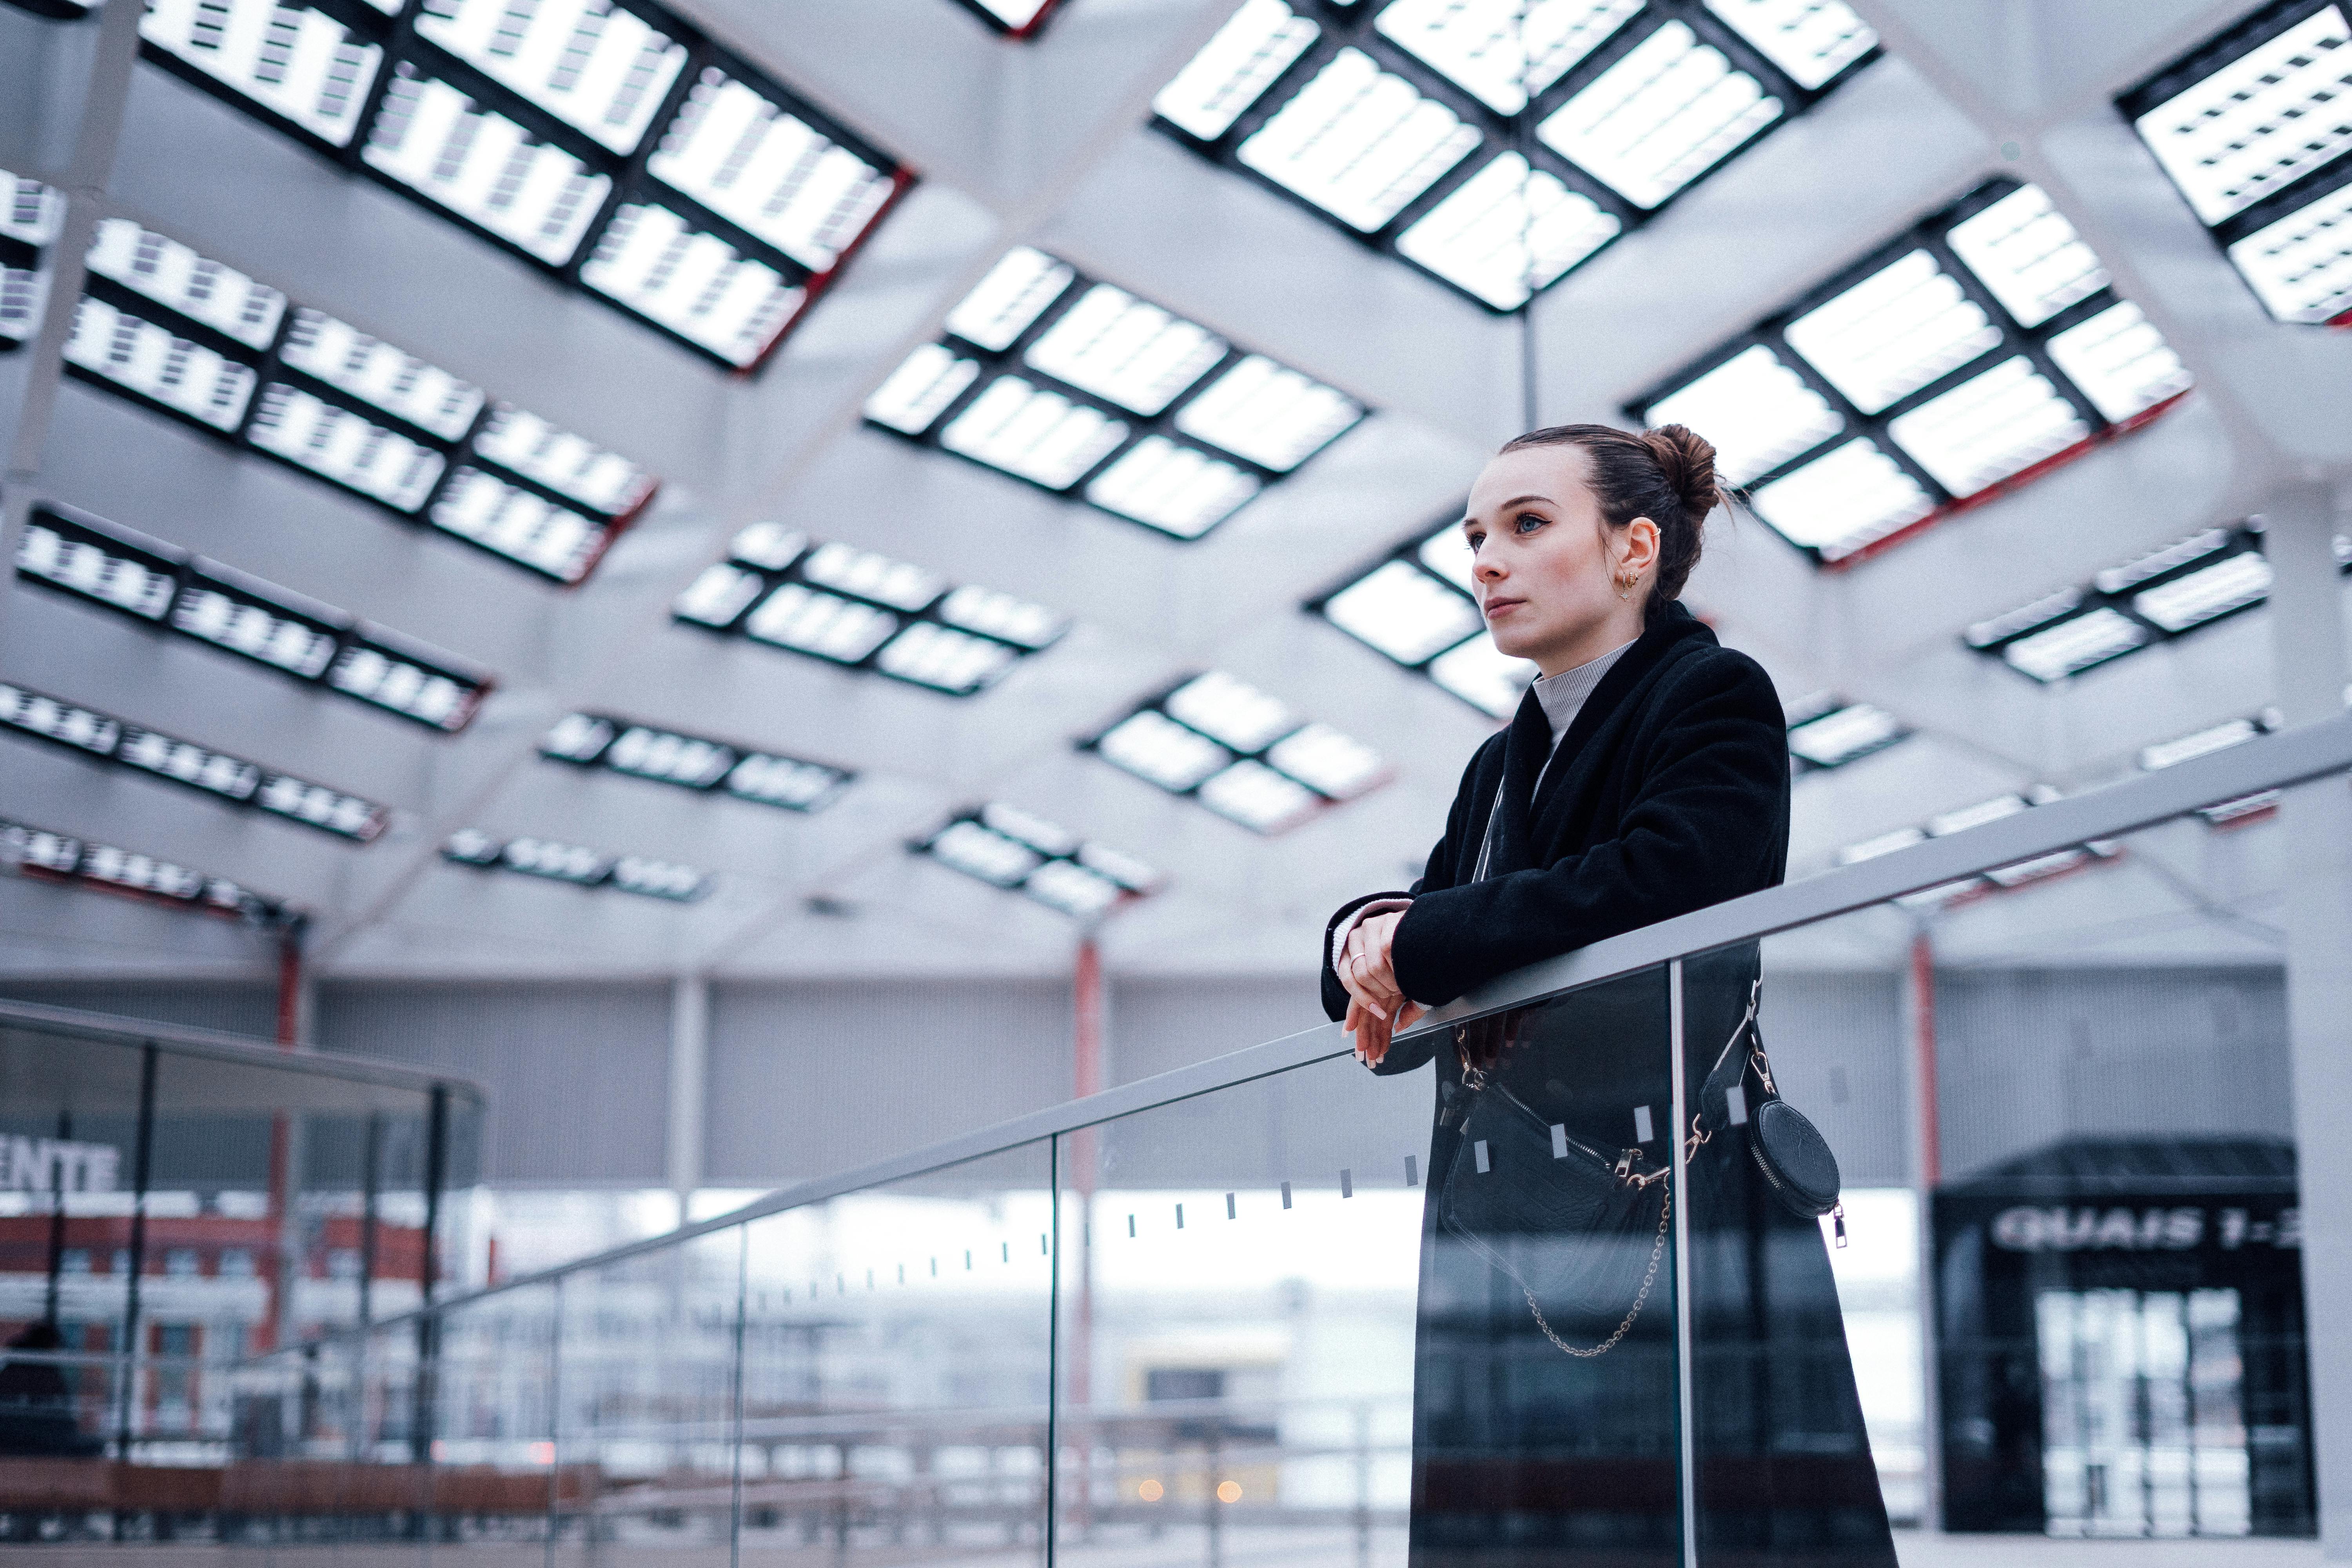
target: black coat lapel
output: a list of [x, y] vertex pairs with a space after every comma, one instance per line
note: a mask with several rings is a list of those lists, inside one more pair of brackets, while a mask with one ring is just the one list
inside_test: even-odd
[[1587, 744], [1615, 714], [1628, 698], [1679, 644], [1696, 637], [1713, 644], [1713, 634], [1678, 601], [1672, 601], [1609, 670], [1581, 707], [1559, 743], [1558, 764], [1542, 775], [1539, 799], [1530, 790], [1526, 842], [1542, 846], [1542, 850], [1530, 848], [1527, 864], [1535, 864], [1559, 831], [1559, 818], [1575, 792], [1569, 786], [1571, 776], [1590, 773], [1580, 765]]

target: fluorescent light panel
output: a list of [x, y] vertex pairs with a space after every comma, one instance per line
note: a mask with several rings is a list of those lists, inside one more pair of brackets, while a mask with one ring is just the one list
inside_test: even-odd
[[614, 855], [551, 839], [525, 836], [501, 841], [478, 829], [463, 829], [445, 842], [441, 853], [445, 861], [481, 868], [496, 868], [585, 888], [609, 887], [618, 890], [679, 903], [698, 900], [710, 889], [710, 876], [689, 867], [632, 855]]
[[604, 714], [574, 712], [559, 721], [541, 743], [541, 755], [583, 766], [591, 766], [706, 793], [719, 793], [803, 812], [814, 812], [831, 804], [856, 775], [850, 772], [806, 760], [648, 726]]
[[2044, 683], [2053, 683], [2146, 647], [2151, 647], [2266, 601], [2273, 576], [2254, 525], [2203, 530], [2191, 537], [2098, 573], [2087, 584], [2045, 595], [2023, 607], [1970, 625], [1962, 635], [1965, 644]]
[[866, 404], [867, 420], [1064, 494], [1074, 489], [1102, 509], [1182, 539], [1198, 538], [1362, 419], [1366, 410], [1344, 394], [1265, 356], [1234, 351], [1221, 335], [1111, 285], [1082, 279], [1073, 268], [1024, 245], [1009, 250], [946, 317], [947, 341], [915, 349]]
[[362, 843], [380, 836], [390, 813], [383, 805], [24, 688], [0, 682], [0, 727], [44, 739], [76, 752], [113, 763], [127, 769], [162, 778]]
[[1131, 857], [1077, 837], [1054, 824], [1003, 804], [991, 804], [962, 814], [910, 848], [991, 886], [1018, 892], [1081, 921], [1097, 918], [1123, 903], [1150, 894], [1162, 885], [1160, 874]]
[[756, 366], [871, 228], [911, 175], [654, 0], [343, 0], [307, 6], [268, 0], [158, 0], [142, 20], [146, 53], [191, 82], [286, 130], [343, 167], [371, 174], [733, 369]]
[[37, 502], [28, 519], [16, 557], [17, 574], [173, 630], [443, 731], [464, 729], [490, 687], [490, 679], [330, 607], [84, 513]]
[[2148, 416], [2190, 387], [2188, 370], [2137, 306], [2115, 297], [2105, 269], [2041, 188], [2000, 177], [1920, 224], [1656, 390], [1626, 407], [1643, 425], [1685, 423], [1717, 444], [1718, 474], [1750, 489], [1755, 510], [1781, 534], [1827, 564], [1841, 562]]
[[1402, 667], [1413, 670], [1494, 719], [1509, 718], [1538, 672], [1532, 662], [1501, 655], [1488, 636], [1470, 584], [1468, 547], [1457, 524], [1450, 523], [1431, 535], [1401, 546], [1381, 563], [1306, 607]]
[[[486, 405], [481, 389], [326, 313], [288, 302], [282, 295], [152, 232], [115, 219], [101, 226], [91, 251], [95, 274], [133, 292], [121, 297], [169, 306], [177, 318], [263, 350], [247, 360], [232, 357], [96, 294], [80, 300], [66, 358], [80, 373], [155, 403], [404, 515], [426, 514], [435, 526], [556, 582], [574, 584], [589, 573], [623, 524], [648, 500], [658, 482], [635, 463], [509, 404]], [[272, 360], [306, 384], [273, 379]], [[312, 384], [352, 401], [347, 405], [309, 389]]]
[[[1779, 122], [1814, 101], [1877, 47], [1876, 35], [1839, 0], [1397, 0], [1353, 5], [1248, 0], [1153, 100], [1159, 123], [1214, 161], [1250, 173], [1498, 311], [1513, 310]], [[1543, 150], [1533, 172], [1513, 149], [1530, 118]]]
[[1223, 672], [1209, 671], [1140, 706], [1081, 747], [1172, 794], [1191, 796], [1212, 810], [1263, 835], [1282, 832], [1332, 805], [1354, 798], [1386, 781], [1386, 765], [1376, 752], [1327, 724], [1305, 723], [1278, 700]]
[[1911, 733], [1894, 715], [1869, 704], [1851, 703], [1822, 696], [1793, 705], [1789, 716], [1788, 742], [1792, 758], [1803, 770], [1826, 770], [1842, 766], [1892, 745]]
[[730, 560], [708, 567], [673, 603], [673, 618], [748, 637], [854, 668], [866, 668], [951, 695], [973, 696], [1000, 679], [1019, 659], [1053, 645], [1066, 628], [1066, 620], [1044, 607], [991, 589], [954, 585], [921, 568], [837, 542], [817, 543], [778, 522], [756, 522], [740, 531], [730, 547]]
[[226, 879], [210, 876], [153, 856], [17, 822], [0, 820], [0, 866], [28, 875], [192, 909], [263, 925], [284, 924], [297, 913], [284, 903], [260, 896]]
[[2116, 100], [2210, 233], [2273, 319], [2284, 323], [2340, 324], [2352, 316], [2352, 8], [2341, 3], [2315, 6], [2306, 0], [2277, 0], [2226, 28]]

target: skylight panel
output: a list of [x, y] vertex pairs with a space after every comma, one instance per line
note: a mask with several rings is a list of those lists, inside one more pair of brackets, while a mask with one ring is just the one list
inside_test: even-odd
[[893, 177], [743, 82], [713, 67], [704, 68], [646, 167], [654, 176], [816, 273], [828, 270], [867, 228], [896, 189]]
[[320, 678], [337, 656], [337, 627], [323, 607], [289, 604], [264, 584], [217, 569], [207, 571], [200, 567], [189, 572], [172, 611], [172, 626], [182, 633], [306, 679]]
[[603, 0], [425, 0], [415, 23], [418, 34], [619, 154], [634, 150], [685, 65], [688, 50], [634, 12]]
[[258, 378], [249, 367], [91, 296], [76, 302], [72, 331], [65, 350], [66, 363], [221, 431], [234, 431], [242, 421]]
[[976, 379], [981, 370], [976, 362], [959, 356], [943, 345], [933, 343], [919, 345], [869, 398], [864, 408], [865, 417], [911, 437], [928, 431], [945, 409]]
[[2268, 726], [2259, 718], [2232, 720], [2179, 738], [2142, 748], [2137, 759], [2144, 771], [2157, 771], [2252, 741], [2263, 733]]
[[653, 478], [631, 460], [602, 448], [533, 415], [502, 403], [496, 405], [471, 444], [477, 456], [606, 517], [620, 518], [634, 512], [648, 500], [656, 487]]
[[1006, 674], [1018, 660], [1051, 646], [1067, 627], [1064, 618], [1043, 607], [976, 584], [952, 586], [926, 570], [841, 542], [814, 543], [778, 521], [759, 521], [740, 530], [730, 545], [729, 561], [708, 567], [672, 605], [675, 618], [719, 629], [739, 629], [755, 638], [959, 696], [973, 696]]
[[2059, 367], [2109, 422], [2120, 423], [2182, 392], [2192, 384], [2192, 377], [2159, 332], [2133, 302], [2119, 301], [2095, 316], [2050, 337], [2047, 349]]
[[709, 890], [710, 877], [688, 867], [632, 855], [613, 855], [592, 848], [536, 837], [525, 837], [501, 841], [478, 829], [465, 829], [452, 835], [442, 847], [442, 858], [455, 864], [484, 868], [497, 868], [586, 888], [610, 887], [617, 890], [678, 902], [693, 902]]
[[1750, 491], [1755, 510], [1781, 535], [1824, 564], [1857, 560], [2012, 482], [2021, 482], [2149, 420], [2192, 384], [2185, 366], [2136, 305], [2116, 297], [2104, 269], [2040, 188], [1996, 176], [1702, 360], [1713, 369], [1679, 374], [1626, 408], [1641, 424], [1685, 423], [1717, 443], [1718, 474]]
[[[556, 145], [536, 141], [518, 123], [495, 110], [483, 108], [449, 83], [418, 74], [404, 62], [397, 66], [362, 157], [370, 167], [551, 266], [561, 266], [574, 256], [612, 186], [612, 179]], [[617, 217], [604, 243], [621, 224]]]
[[1067, 384], [1108, 399], [1134, 413], [1149, 416], [1158, 414], [1223, 357], [1227, 344], [1208, 331], [1108, 284], [1096, 284], [1087, 289], [1031, 345], [1024, 357], [1029, 365]]
[[0, 267], [0, 349], [29, 341], [37, 329], [47, 291], [45, 274], [23, 268]]
[[1504, 655], [1495, 646], [1489, 636], [1476, 636], [1431, 660], [1426, 667], [1430, 679], [1442, 688], [1496, 719], [1507, 719], [1514, 713], [1527, 689], [1539, 672], [1534, 662]]
[[1065, 495], [1083, 483], [1083, 500], [1176, 538], [1197, 539], [1366, 416], [1366, 408], [1319, 381], [1261, 354], [1234, 351], [1222, 336], [1115, 286], [1088, 279], [1041, 251], [1018, 246], [1006, 254], [947, 317], [948, 340], [916, 349], [866, 403], [866, 419]]
[[66, 205], [63, 195], [53, 188], [28, 177], [0, 170], [0, 240], [10, 240], [35, 253], [47, 247], [62, 229]]
[[1513, 310], [1614, 238], [1623, 227], [1619, 217], [1544, 170], [1528, 175], [1527, 160], [1516, 152], [1502, 152], [1398, 235], [1397, 252], [1499, 310]]
[[2037, 327], [2061, 310], [2100, 290], [2111, 280], [2105, 268], [2040, 187], [2027, 184], [1952, 226], [1947, 237], [1955, 253], [2022, 327]]
[[1827, 401], [1764, 344], [1757, 343], [1645, 405], [1644, 424], [1681, 423], [1704, 434], [1717, 447], [1717, 473], [1731, 485], [1745, 485], [1843, 430], [1846, 422]]
[[1165, 789], [1179, 793], [1190, 790], [1229, 765], [1233, 755], [1214, 742], [1152, 709], [1143, 709], [1129, 716], [1097, 739], [1096, 751], [1105, 758]]
[[1159, 116], [1202, 141], [1215, 141], [1318, 37], [1321, 28], [1279, 0], [1246, 0], [1183, 69], [1154, 97], [1153, 109]]
[[2352, 314], [2352, 180], [2228, 246], [2227, 255], [2273, 318], [2285, 322], [2342, 325]]
[[256, 764], [152, 731], [135, 728], [126, 734], [116, 754], [126, 766], [172, 779], [233, 801], [243, 802], [252, 797], [260, 785], [261, 771]]
[[1872, 414], [2000, 346], [2002, 331], [1927, 249], [1916, 249], [1788, 324], [1787, 341], [1864, 414]]
[[279, 4], [273, 0], [152, 0], [139, 25], [143, 43], [335, 147], [348, 146], [383, 59], [383, 50], [317, 8]]
[[1639, 207], [1653, 209], [1783, 115], [1782, 101], [1681, 21], [1668, 21], [1541, 122], [1538, 133], [1547, 144], [1599, 177]]
[[940, 443], [951, 450], [1054, 489], [1067, 489], [1127, 437], [1129, 426], [1105, 413], [1009, 374], [999, 376], [940, 431]]
[[278, 901], [261, 897], [227, 879], [207, 875], [155, 857], [19, 823], [0, 821], [0, 865], [32, 876], [170, 904], [267, 926], [288, 924], [296, 912]]
[[1706, 8], [1726, 22], [1804, 89], [1816, 89], [1877, 46], [1877, 35], [1840, 0], [1706, 0]]
[[1080, 919], [1093, 920], [1120, 904], [1155, 890], [1161, 884], [1159, 874], [1131, 857], [1078, 838], [1053, 824], [996, 803], [962, 815], [910, 848], [998, 889], [1021, 891], [1037, 901]]
[[931, 605], [946, 587], [942, 580], [919, 568], [836, 542], [815, 546], [802, 563], [802, 574], [811, 581], [909, 613], [919, 613]]
[[1055, 0], [968, 0], [969, 4], [1005, 32], [1016, 37], [1027, 36], [1038, 26], [1055, 4]]
[[1505, 116], [1516, 115], [1527, 107], [1528, 92], [1540, 93], [1642, 9], [1642, 0], [1394, 0], [1380, 9], [1375, 25], [1381, 33]]
[[1329, 805], [1359, 796], [1388, 777], [1382, 760], [1370, 748], [1325, 724], [1305, 724], [1279, 700], [1222, 672], [1212, 671], [1190, 679], [1158, 700], [1145, 703], [1083, 746], [1171, 794], [1192, 795], [1206, 807], [1255, 831], [1271, 835], [1295, 826]]
[[845, 770], [593, 713], [576, 712], [566, 715], [543, 737], [539, 749], [544, 757], [705, 793], [719, 791], [758, 802], [802, 811], [816, 810], [829, 802], [856, 777]]
[[807, 291], [762, 261], [743, 254], [716, 234], [693, 229], [677, 213], [663, 205], [629, 204], [618, 209], [581, 275], [583, 284], [740, 368], [751, 368], [780, 338], [807, 298]]
[[1826, 704], [1827, 710], [1807, 713], [1807, 705], [1799, 704], [1787, 732], [1790, 754], [1813, 769], [1828, 769], [1844, 765], [1895, 743], [1910, 733], [1894, 715], [1868, 704]]
[[265, 387], [247, 437], [255, 447], [404, 513], [413, 513], [422, 507], [447, 464], [440, 453], [312, 395], [280, 382]]
[[1962, 636], [1966, 645], [2044, 682], [2053, 681], [2145, 647], [2180, 636], [2266, 600], [2273, 576], [2253, 525], [2203, 530], [2184, 540], [2096, 574], [2088, 584], [2044, 595], [2030, 605], [1969, 626]]
[[55, 508], [37, 505], [26, 520], [15, 563], [18, 574], [152, 623], [165, 618], [178, 590], [177, 573], [186, 558], [143, 547], [153, 542], [122, 530], [92, 528], [83, 520], [67, 518]]
[[484, 400], [480, 389], [316, 310], [298, 307], [278, 355], [281, 363], [339, 389], [446, 442], [459, 439], [471, 427]]
[[1402, 78], [1383, 69], [1368, 55], [1353, 47], [1342, 49], [1235, 151], [1239, 161], [1363, 233], [1375, 232], [1479, 143], [1480, 132], [1441, 102], [1425, 96]]
[[2247, 550], [2134, 595], [2132, 605], [2136, 613], [2169, 633], [2180, 633], [2266, 599], [2273, 574], [2263, 554]]
[[429, 517], [435, 526], [562, 583], [574, 584], [583, 579], [610, 540], [610, 531], [601, 523], [470, 467], [459, 466], [431, 507]]
[[2021, 354], [1890, 421], [1888, 434], [1954, 497], [1967, 498], [2087, 438], [2091, 427], [2029, 360]]
[[745, 609], [765, 591], [767, 582], [757, 574], [721, 563], [706, 568], [672, 605], [674, 616], [720, 629], [733, 626]]
[[846, 664], [860, 663], [897, 632], [899, 618], [882, 609], [817, 591], [797, 583], [788, 583], [775, 589], [743, 623], [751, 637]]
[[1020, 656], [1018, 649], [987, 638], [974, 637], [932, 622], [911, 623], [880, 648], [876, 667], [895, 677], [956, 695], [971, 695], [987, 687], [1008, 670]]
[[1257, 479], [1235, 466], [1156, 435], [1146, 436], [1128, 449], [1087, 487], [1087, 499], [1097, 505], [1182, 539], [1199, 538], [1252, 499], [1260, 488]]
[[488, 679], [435, 662], [390, 640], [384, 633], [346, 637], [342, 650], [327, 674], [328, 684], [358, 700], [437, 729], [453, 731], [465, 728], [488, 690]]
[[1794, 543], [1817, 549], [1825, 561], [1839, 561], [1930, 515], [1937, 503], [1921, 484], [1872, 440], [1857, 437], [1749, 492], [1750, 506], [1770, 525]]
[[1326, 618], [1398, 663], [1412, 668], [1484, 629], [1476, 605], [1404, 560], [1391, 560], [1330, 597], [1322, 607]]
[[2007, 644], [2000, 652], [2005, 662], [2038, 680], [2052, 683], [2135, 650], [2154, 639], [2147, 629], [2114, 609], [2101, 606], [2063, 618]]
[[48, 741], [72, 751], [101, 757], [111, 756], [125, 729], [121, 721], [102, 713], [5, 682], [0, 682], [0, 725]]
[[2187, 81], [2133, 117], [2136, 128], [2200, 218], [2210, 226], [2239, 213], [2352, 148], [2352, 116], [2346, 113], [2346, 89], [2352, 79], [2352, 28], [2341, 5], [2330, 5], [2294, 21]]
[[265, 349], [272, 342], [288, 301], [282, 294], [186, 247], [126, 219], [104, 219], [98, 225], [88, 258], [89, 270], [251, 348]]

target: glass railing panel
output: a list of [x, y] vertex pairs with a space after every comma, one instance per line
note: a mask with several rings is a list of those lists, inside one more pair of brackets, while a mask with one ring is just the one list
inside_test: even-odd
[[619, 1552], [659, 1552], [666, 1563], [727, 1563], [735, 1527], [738, 1365], [744, 1232], [737, 1227], [562, 1277], [551, 1471], [545, 1475], [555, 1526], [549, 1563], [599, 1564]]
[[460, 1304], [437, 1317], [415, 1394], [416, 1426], [431, 1434], [425, 1480], [431, 1536], [444, 1553], [473, 1549], [493, 1557], [512, 1552], [517, 1542], [544, 1542], [559, 1489], [556, 1413], [559, 1397], [559, 1289], [554, 1283], [538, 1283]]
[[136, 1141], [143, 1056], [135, 1046], [77, 1041], [78, 1055], [68, 1056], [54, 1037], [0, 1023], [0, 1147], [5, 1150], [7, 1181], [0, 1186], [0, 1275], [6, 1282], [0, 1322], [5, 1365], [0, 1365], [0, 1447], [26, 1458], [89, 1462], [36, 1483], [11, 1473], [0, 1474], [0, 1513], [53, 1520], [58, 1529], [82, 1528], [106, 1498], [100, 1456], [114, 1449], [127, 1415], [121, 1360], [129, 1300], [127, 1260], [135, 1204], [130, 1151]]
[[1069, 1563], [1291, 1561], [1402, 1564], [1409, 1555], [1671, 1565], [1678, 1549], [1675, 1319], [1669, 1176], [1673, 1104], [1664, 974], [1656, 971], [1395, 1047], [1394, 1066], [1436, 1058], [1436, 1066], [1377, 1077], [1346, 1056], [1123, 1118], [1065, 1139], [1066, 1198], [1058, 1556]]
[[[1766, 940], [1763, 1025], [1782, 1093], [1819, 1125], [1841, 1162], [1849, 1245], [1832, 1253], [1886, 1505], [1898, 1520], [1938, 1519], [1945, 1530], [2125, 1538], [2309, 1534], [2314, 1518], [2281, 892], [2294, 871], [2272, 799], [2226, 801], [2150, 827], [1967, 878]], [[1768, 1335], [1702, 1347], [1700, 1384], [1778, 1383], [1785, 1373]], [[1738, 1450], [1738, 1422], [1724, 1421], [1713, 1439]]]
[[748, 1227], [742, 1397], [741, 1549], [745, 1558], [870, 1563], [1043, 1563], [1045, 1554], [1055, 1220], [1051, 1143], [1044, 1142], [754, 1221]]

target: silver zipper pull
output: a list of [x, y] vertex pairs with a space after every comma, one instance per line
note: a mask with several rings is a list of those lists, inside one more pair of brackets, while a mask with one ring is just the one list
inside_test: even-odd
[[1848, 1247], [1848, 1237], [1842, 1201], [1834, 1205], [1832, 1212], [1836, 1247], [1843, 1248]]

